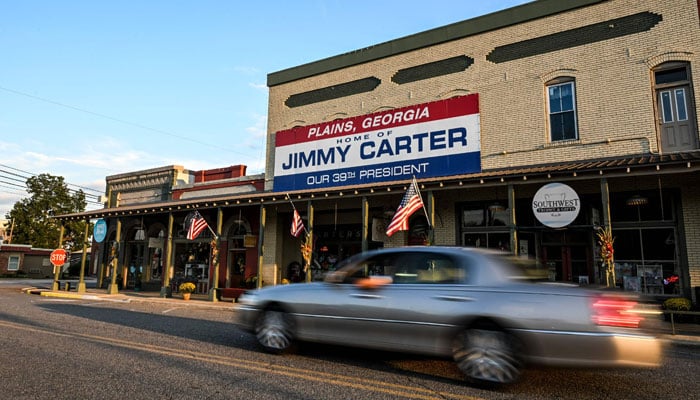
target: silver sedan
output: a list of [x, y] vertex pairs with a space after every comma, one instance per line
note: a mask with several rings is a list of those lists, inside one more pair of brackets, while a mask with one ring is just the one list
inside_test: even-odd
[[641, 318], [634, 310], [635, 302], [619, 296], [563, 285], [530, 282], [509, 258], [496, 253], [466, 248], [429, 246], [384, 249], [362, 253], [345, 260], [337, 270], [327, 274], [324, 282], [273, 286], [247, 292], [239, 299], [238, 323], [245, 329], [255, 334], [260, 345], [267, 351], [279, 353], [289, 350], [295, 340], [452, 357], [470, 382], [503, 384], [515, 381], [526, 363], [560, 366], [621, 366], [654, 367], [659, 365], [663, 351], [661, 342], [656, 338], [642, 334], [638, 328]]

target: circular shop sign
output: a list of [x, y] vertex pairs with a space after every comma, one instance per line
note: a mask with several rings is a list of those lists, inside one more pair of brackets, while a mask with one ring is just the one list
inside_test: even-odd
[[580, 210], [580, 200], [577, 193], [570, 186], [560, 183], [551, 183], [540, 188], [535, 195], [532, 201], [532, 207], [535, 217], [544, 225], [553, 228], [558, 228], [566, 226], [575, 220]]
[[107, 225], [104, 219], [98, 219], [95, 223], [93, 231], [93, 235], [94, 239], [97, 243], [100, 243], [105, 239], [107, 231]]

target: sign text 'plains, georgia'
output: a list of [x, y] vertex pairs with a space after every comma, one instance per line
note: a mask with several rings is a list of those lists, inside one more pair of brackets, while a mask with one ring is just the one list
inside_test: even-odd
[[442, 176], [479, 172], [481, 167], [480, 160], [480, 130], [478, 94], [464, 96], [310, 126], [299, 127], [277, 132], [275, 146], [274, 191], [284, 191], [363, 184], [375, 182]]

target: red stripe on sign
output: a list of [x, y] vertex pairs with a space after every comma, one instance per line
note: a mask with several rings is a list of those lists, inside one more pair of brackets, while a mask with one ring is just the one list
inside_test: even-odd
[[298, 127], [276, 132], [275, 146], [278, 147], [331, 138], [358, 135], [368, 132], [374, 132], [401, 126], [410, 125], [460, 116], [475, 114], [479, 113], [479, 98], [477, 93], [433, 102], [420, 104], [376, 113], [307, 126]]

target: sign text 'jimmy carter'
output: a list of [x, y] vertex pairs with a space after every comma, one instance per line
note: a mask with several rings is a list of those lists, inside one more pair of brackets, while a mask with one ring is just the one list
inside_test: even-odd
[[439, 101], [309, 126], [297, 127], [276, 133], [275, 148], [274, 191], [284, 191], [364, 184], [376, 182], [442, 176], [479, 172], [481, 168], [480, 157], [480, 127], [478, 93]]

